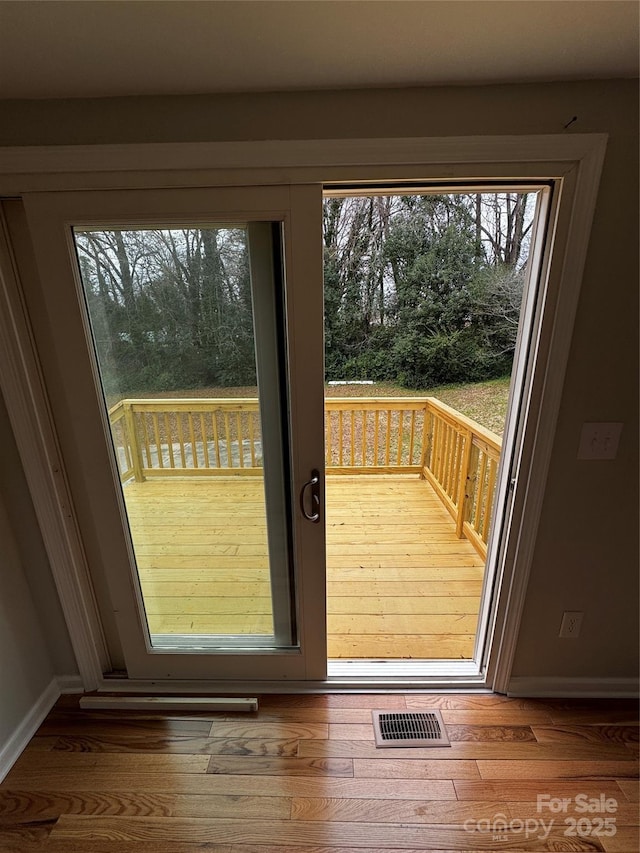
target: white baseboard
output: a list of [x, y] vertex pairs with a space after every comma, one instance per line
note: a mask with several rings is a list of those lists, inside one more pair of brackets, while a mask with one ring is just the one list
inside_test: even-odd
[[81, 675], [66, 675], [64, 676], [58, 676], [57, 679], [60, 694], [69, 694], [84, 693], [84, 688], [83, 681]]
[[585, 678], [563, 677], [512, 677], [508, 683], [507, 696], [520, 697], [579, 698], [637, 698], [640, 694], [640, 678]]
[[19, 757], [61, 694], [58, 679], [54, 678], [44, 690], [4, 745], [0, 747], [0, 783], [4, 779], [13, 765]]

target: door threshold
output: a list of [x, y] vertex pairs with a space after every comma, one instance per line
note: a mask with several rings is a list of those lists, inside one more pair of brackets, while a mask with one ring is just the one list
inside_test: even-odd
[[483, 678], [477, 663], [473, 660], [431, 659], [418, 660], [414, 659], [409, 660], [401, 659], [334, 659], [327, 662], [327, 675], [329, 679], [348, 679], [357, 678], [376, 679], [381, 678], [399, 680], [418, 678], [456, 679], [461, 678], [468, 679]]
[[247, 680], [213, 679], [205, 680], [128, 678], [121, 673], [105, 676], [98, 688], [97, 693], [120, 692], [124, 694], [151, 693], [234, 693], [373, 693], [404, 692], [437, 693], [492, 692], [486, 681], [486, 675], [474, 660], [387, 660], [336, 659], [327, 661], [327, 675], [326, 679], [292, 680]]
[[384, 694], [393, 693], [403, 694], [412, 693], [444, 694], [449, 693], [493, 693], [486, 684], [484, 677], [444, 676], [419, 677], [388, 675], [387, 677], [361, 676], [357, 677], [333, 676], [326, 679], [297, 681], [291, 680], [192, 680], [104, 678], [97, 688], [95, 694], [152, 695], [196, 694], [208, 696], [227, 695], [297, 694], [378, 693]]

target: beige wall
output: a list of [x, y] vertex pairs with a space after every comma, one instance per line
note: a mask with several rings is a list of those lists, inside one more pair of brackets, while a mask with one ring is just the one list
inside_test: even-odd
[[11, 738], [51, 683], [54, 676], [54, 667], [48, 651], [45, 634], [26, 579], [25, 569], [7, 512], [6, 502], [0, 493], [0, 777], [8, 769], [3, 758], [3, 749], [13, 753]]
[[[638, 87], [635, 81], [596, 81], [583, 83], [319, 93], [14, 102], [0, 103], [0, 145], [20, 145], [261, 139], [559, 133], [573, 116], [578, 116], [568, 132], [607, 132], [609, 141], [564, 390], [564, 394], [514, 670], [516, 676], [636, 677], [638, 673], [638, 442], [637, 429], [638, 407], [638, 166]], [[578, 462], [575, 456], [582, 421], [624, 421], [619, 457], [611, 462]], [[556, 638], [564, 609], [584, 610], [583, 637], [569, 641]]]
[[[7, 524], [11, 527], [13, 544], [24, 572], [40, 629], [47, 640], [48, 653], [55, 671], [58, 675], [76, 675], [78, 670], [55, 585], [49, 567], [46, 551], [39, 529], [28, 487], [26, 482], [9, 422], [4, 401], [0, 393], [0, 501], [4, 499]], [[4, 552], [0, 539], [0, 554]]]

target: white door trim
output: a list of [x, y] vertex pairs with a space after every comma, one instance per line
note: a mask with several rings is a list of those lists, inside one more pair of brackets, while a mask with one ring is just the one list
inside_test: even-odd
[[[145, 173], [163, 173], [163, 186], [170, 186], [195, 174], [227, 175], [223, 183], [237, 183], [242, 171], [251, 172], [251, 182], [255, 182], [255, 169], [276, 170], [265, 183], [283, 183], [287, 174], [296, 183], [318, 180], [316, 169], [322, 169], [322, 181], [354, 178], [354, 168], [374, 166], [392, 166], [396, 179], [398, 165], [439, 167], [443, 177], [453, 177], [453, 167], [458, 164], [522, 163], [559, 164], [577, 163], [590, 157], [596, 148], [604, 150], [607, 134], [543, 134], [523, 136], [485, 136], [252, 141], [11, 147], [0, 147], [0, 172], [3, 194], [14, 187], [16, 192], [53, 189], [96, 189], [96, 175], [107, 176], [107, 183], [100, 182], [99, 186], [125, 187], [137, 185]], [[152, 175], [152, 181], [156, 186], [157, 175]], [[341, 170], [338, 176], [329, 173]]]
[[0, 207], [0, 382], [31, 496], [85, 690], [95, 690], [102, 680], [103, 671], [109, 667], [109, 657], [64, 470], [29, 322], [21, 298], [21, 289], [11, 247], [8, 238], [4, 213]]
[[512, 670], [542, 507], [575, 319], [606, 145], [603, 139], [588, 152], [566, 176], [566, 182], [571, 184], [571, 209], [563, 208], [561, 199], [556, 231], [552, 237], [561, 257], [553, 257], [551, 274], [558, 277], [553, 324], [543, 364], [537, 363], [536, 372], [542, 368], [543, 387], [532, 389], [533, 394], [540, 394], [537, 409], [537, 422], [523, 448], [525, 467], [529, 469], [527, 482], [521, 485], [521, 494], [514, 494], [514, 508], [520, 506], [516, 514], [520, 521], [520, 529], [511, 531], [503, 580], [504, 589], [499, 594], [493, 635], [494, 653], [489, 656], [488, 681], [496, 692], [507, 693]]
[[[547, 345], [542, 383], [535, 390], [540, 413], [524, 450], [530, 461], [528, 476], [515, 500], [528, 522], [512, 535], [495, 618], [494, 646], [485, 676], [487, 685], [503, 693], [508, 687], [539, 521], [587, 248], [607, 139], [605, 134], [390, 139], [322, 140], [0, 148], [0, 196], [51, 190], [109, 188], [301, 183], [357, 180], [376, 179], [437, 181], [484, 177], [558, 179], [564, 182], [556, 244], [562, 248], [551, 269], [557, 291], [553, 326]], [[82, 551], [60, 458], [46, 451], [52, 440], [42, 432], [42, 403], [36, 399], [40, 381], [38, 367], [12, 374], [22, 363], [25, 351], [36, 357], [27, 328], [9, 319], [1, 325], [7, 367], [0, 374], [2, 387], [35, 503], [36, 494], [47, 510], [37, 510], [72, 639], [86, 689], [110, 685], [96, 673], [104, 664], [104, 646]], [[4, 265], [3, 282], [7, 281], [7, 244], [0, 244]]]

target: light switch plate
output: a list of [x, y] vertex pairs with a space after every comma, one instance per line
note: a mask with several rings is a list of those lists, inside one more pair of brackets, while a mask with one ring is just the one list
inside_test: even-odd
[[582, 427], [577, 459], [614, 459], [617, 454], [618, 446], [623, 424], [619, 423], [584, 423]]

